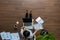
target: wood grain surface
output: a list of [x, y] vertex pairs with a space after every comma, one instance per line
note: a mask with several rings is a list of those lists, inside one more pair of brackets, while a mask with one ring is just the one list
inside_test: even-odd
[[18, 29], [19, 32], [21, 25], [22, 27], [22, 19], [25, 15], [25, 11], [26, 9], [30, 11], [31, 10], [32, 10], [32, 14], [34, 19], [35, 19], [39, 16], [43, 18], [42, 19], [46, 22], [44, 22], [44, 28], [48, 30], [49, 32], [53, 32], [55, 37], [56, 37], [57, 40], [60, 40], [60, 0], [0, 0], [0, 32], [3, 31], [7, 31], [14, 32], [13, 26], [14, 26], [17, 20], [20, 22]]

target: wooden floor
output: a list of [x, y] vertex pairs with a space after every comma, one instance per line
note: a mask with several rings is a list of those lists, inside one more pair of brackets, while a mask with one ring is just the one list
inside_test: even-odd
[[21, 26], [22, 26], [22, 18], [24, 17], [25, 13], [25, 11], [26, 9], [30, 11], [31, 10], [32, 10], [32, 14], [34, 19], [35, 19], [39, 16], [42, 17], [45, 22], [44, 24], [44, 28], [48, 30], [49, 32], [53, 32], [55, 37], [56, 37], [57, 40], [60, 40], [60, 0], [0, 0], [0, 32], [3, 31], [7, 31], [14, 32], [14, 31], [13, 27], [16, 21], [19, 20], [20, 24], [18, 28], [18, 32], [19, 31]]

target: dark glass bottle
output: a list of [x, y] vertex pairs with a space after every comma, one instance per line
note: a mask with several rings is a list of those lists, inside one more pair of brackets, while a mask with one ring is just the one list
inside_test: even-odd
[[28, 18], [28, 10], [26, 10], [26, 13], [25, 18]]
[[29, 18], [32, 19], [32, 11], [30, 11]]

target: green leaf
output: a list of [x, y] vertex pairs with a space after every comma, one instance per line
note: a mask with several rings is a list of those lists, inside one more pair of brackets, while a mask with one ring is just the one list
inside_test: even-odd
[[43, 34], [45, 35], [41, 35], [37, 36], [36, 40], [55, 40], [54, 36], [51, 34]]

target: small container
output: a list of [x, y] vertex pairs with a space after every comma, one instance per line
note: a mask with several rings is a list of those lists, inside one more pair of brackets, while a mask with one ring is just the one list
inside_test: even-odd
[[16, 23], [14, 26], [14, 30], [17, 30], [18, 26]]

